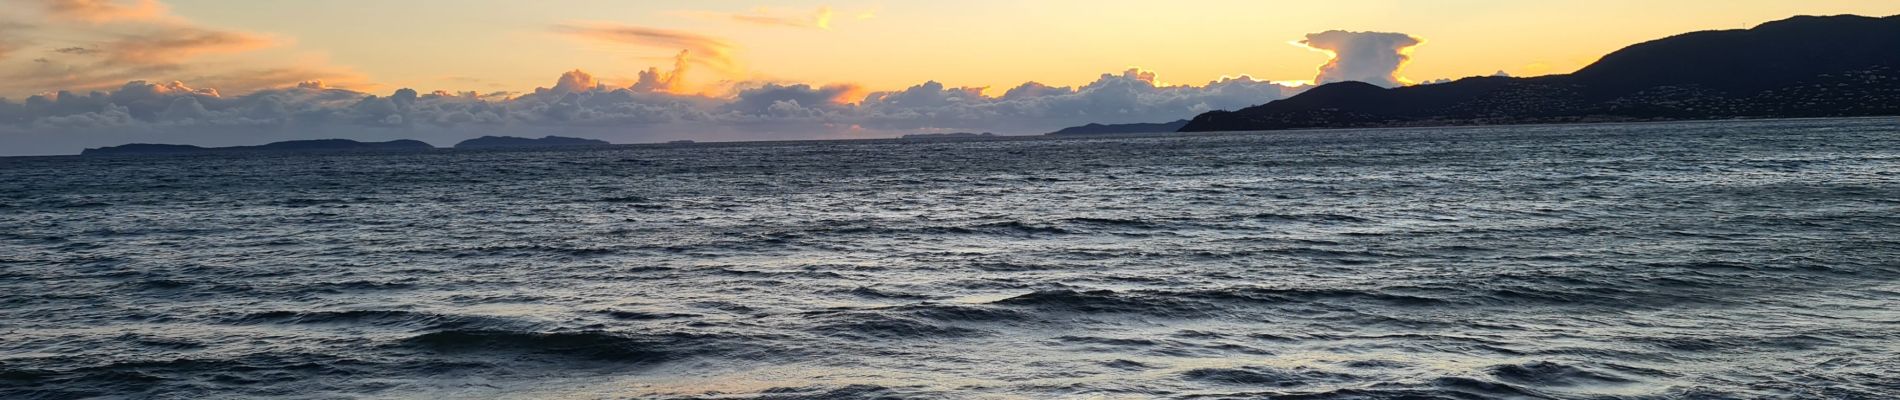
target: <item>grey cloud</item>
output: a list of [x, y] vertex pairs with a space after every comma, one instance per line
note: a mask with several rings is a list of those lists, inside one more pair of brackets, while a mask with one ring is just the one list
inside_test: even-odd
[[930, 130], [974, 130], [1028, 134], [1091, 122], [1112, 123], [1170, 121], [1214, 109], [1235, 109], [1282, 98], [1301, 90], [1244, 77], [1220, 80], [1196, 86], [1156, 86], [1153, 73], [1130, 69], [1076, 88], [1024, 84], [991, 98], [981, 88], [951, 87], [932, 81], [902, 90], [864, 94], [853, 85], [752, 84], [721, 98], [651, 91], [657, 81], [647, 79], [626, 88], [603, 84], [584, 71], [568, 71], [548, 86], [512, 98], [504, 93], [394, 91], [381, 95], [327, 87], [316, 81], [233, 96], [180, 83], [129, 82], [113, 89], [36, 95], [17, 102], [0, 99], [0, 148], [36, 137], [27, 150], [43, 148], [69, 153], [83, 146], [103, 146], [136, 134], [140, 141], [215, 145], [250, 144], [265, 139], [340, 137], [368, 139], [417, 138], [449, 141], [484, 134], [585, 134], [617, 141], [692, 138], [714, 140], [819, 138], [861, 134], [856, 126], [885, 135]]

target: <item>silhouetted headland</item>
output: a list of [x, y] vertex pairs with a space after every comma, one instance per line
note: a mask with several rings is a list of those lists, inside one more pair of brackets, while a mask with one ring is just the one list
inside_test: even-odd
[[189, 145], [159, 144], [128, 144], [119, 146], [85, 149], [80, 155], [174, 155], [231, 152], [293, 152], [427, 150], [436, 148], [424, 142], [413, 140], [398, 140], [382, 142], [362, 142], [344, 139], [323, 139], [319, 140], [303, 140], [276, 142], [263, 145], [223, 147], [205, 147]]
[[538, 139], [506, 136], [484, 136], [479, 138], [471, 139], [457, 143], [453, 148], [460, 149], [515, 148], [582, 146], [608, 145], [612, 143], [601, 140], [554, 136], [547, 136]]
[[1804, 16], [1763, 24], [1752, 29], [1694, 32], [1623, 48], [1572, 74], [1529, 78], [1477, 77], [1446, 83], [1387, 89], [1356, 81], [1328, 84], [1290, 98], [1236, 111], [1215, 111], [1196, 116], [1182, 132], [1377, 127], [1647, 121], [1756, 118], [1842, 117], [1900, 115], [1900, 16], [1881, 18], [1847, 15], [1822, 17]]
[[1102, 124], [1098, 123], [1091, 123], [1086, 125], [1066, 128], [1047, 134], [1059, 136], [1068, 135], [1100, 135], [1123, 134], [1160, 133], [1176, 132], [1189, 123], [1189, 120], [1178, 120], [1173, 122], [1159, 123]]

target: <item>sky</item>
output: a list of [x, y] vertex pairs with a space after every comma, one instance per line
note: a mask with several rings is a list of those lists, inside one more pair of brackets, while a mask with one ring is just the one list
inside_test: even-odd
[[323, 137], [363, 139], [416, 138], [444, 145], [477, 134], [590, 136], [626, 143], [683, 139], [725, 140], [880, 137], [909, 133], [964, 131], [1033, 134], [1082, 123], [1165, 122], [1210, 110], [1245, 107], [1295, 94], [1310, 83], [1357, 80], [1392, 86], [1501, 73], [1521, 77], [1572, 72], [1623, 46], [1691, 31], [1744, 28], [1796, 15], [1851, 14], [1900, 15], [1900, 1], [1889, 0], [1299, 1], [888, 1], [332, 0], [0, 0], [0, 103], [0, 155], [59, 154], [130, 141], [224, 145]]

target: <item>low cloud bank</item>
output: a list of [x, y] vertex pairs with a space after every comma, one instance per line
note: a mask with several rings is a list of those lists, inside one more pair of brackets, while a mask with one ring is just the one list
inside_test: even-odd
[[725, 140], [880, 137], [919, 132], [959, 130], [1038, 133], [1091, 122], [1121, 123], [1175, 120], [1215, 109], [1235, 109], [1282, 98], [1303, 90], [1246, 77], [1222, 79], [1201, 85], [1157, 86], [1154, 73], [1137, 69], [1107, 74], [1081, 87], [1056, 87], [1030, 82], [991, 97], [981, 88], [951, 87], [932, 81], [901, 90], [867, 93], [857, 86], [771, 83], [740, 83], [726, 95], [675, 94], [673, 79], [684, 72], [687, 62], [683, 55], [673, 71], [648, 70], [631, 86], [611, 86], [580, 70], [566, 72], [549, 86], [524, 94], [398, 90], [383, 95], [329, 87], [318, 81], [227, 97], [214, 89], [196, 88], [180, 82], [160, 83], [133, 81], [112, 89], [35, 95], [18, 102], [0, 99], [0, 146], [9, 154], [71, 154], [83, 148], [138, 142], [239, 145], [298, 138], [336, 137], [369, 140], [415, 138], [440, 144], [488, 134], [587, 136], [623, 143], [680, 139]]

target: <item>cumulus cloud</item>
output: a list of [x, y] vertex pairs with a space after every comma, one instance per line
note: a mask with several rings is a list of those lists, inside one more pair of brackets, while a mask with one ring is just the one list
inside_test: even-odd
[[684, 83], [685, 75], [690, 66], [690, 50], [683, 50], [675, 56], [675, 63], [671, 71], [661, 71], [655, 66], [639, 73], [637, 82], [629, 89], [639, 92], [685, 93], [687, 90]]
[[1247, 77], [1226, 78], [1201, 85], [1159, 85], [1153, 72], [1138, 69], [1106, 74], [1081, 87], [1055, 87], [1027, 82], [992, 98], [976, 87], [956, 87], [930, 81], [901, 90], [867, 93], [857, 86], [762, 82], [737, 85], [731, 93], [712, 96], [661, 91], [672, 73], [658, 70], [627, 87], [604, 83], [585, 71], [568, 71], [548, 85], [514, 97], [504, 93], [444, 92], [421, 93], [407, 88], [379, 94], [329, 87], [318, 81], [248, 92], [226, 92], [174, 82], [133, 81], [112, 88], [85, 92], [66, 91], [31, 96], [20, 102], [0, 100], [0, 148], [33, 153], [72, 153], [80, 149], [134, 141], [218, 145], [254, 144], [267, 141], [334, 137], [373, 140], [416, 138], [444, 144], [483, 134], [588, 136], [623, 142], [682, 139], [719, 140], [871, 137], [946, 130], [973, 130], [1033, 134], [1091, 122], [1116, 123], [1169, 121], [1216, 109], [1234, 109], [1283, 98], [1301, 90]]
[[688, 32], [636, 26], [601, 23], [578, 23], [558, 25], [553, 28], [555, 32], [589, 40], [617, 44], [670, 49], [684, 49], [694, 55], [691, 61], [723, 71], [734, 71], [738, 69], [732, 54], [734, 47], [731, 43], [719, 38]]
[[803, 84], [784, 85], [773, 83], [769, 83], [760, 87], [740, 90], [735, 97], [723, 107], [725, 111], [742, 116], [816, 117], [828, 115], [828, 112], [846, 109], [844, 104], [851, 101], [850, 95], [861, 91], [854, 85], [830, 85], [819, 87]]
[[1357, 32], [1334, 30], [1309, 35], [1297, 44], [1331, 54], [1331, 60], [1322, 67], [1314, 82], [1321, 84], [1349, 81], [1358, 81], [1386, 87], [1395, 87], [1412, 83], [1399, 75], [1400, 71], [1409, 60], [1411, 49], [1423, 43], [1421, 39], [1401, 33], [1377, 32]]

